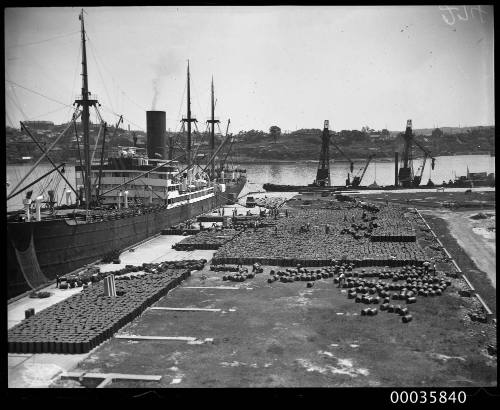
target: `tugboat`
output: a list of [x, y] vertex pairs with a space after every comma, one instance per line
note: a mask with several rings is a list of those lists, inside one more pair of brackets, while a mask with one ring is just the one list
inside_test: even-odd
[[[164, 112], [152, 111], [147, 113], [148, 127], [148, 148], [147, 153], [136, 147], [121, 147], [104, 162], [104, 146], [106, 131], [106, 123], [102, 122], [103, 146], [100, 163], [92, 163], [89, 132], [89, 112], [91, 107], [95, 108], [100, 117], [98, 100], [89, 92], [88, 81], [84, 14], [82, 10], [79, 16], [81, 25], [82, 69], [82, 94], [75, 102], [76, 108], [71, 120], [47, 150], [37, 143], [43, 154], [35, 163], [30, 170], [7, 194], [7, 200], [25, 192], [24, 209], [7, 213], [8, 298], [45, 285], [59, 275], [68, 274], [86, 265], [97, 261], [109, 252], [123, 249], [151, 237], [165, 228], [207, 212], [226, 203], [227, 199], [224, 187], [217, 180], [211, 180], [204, 172], [195, 172], [190, 143], [191, 137], [190, 121], [191, 117], [189, 95], [187, 100], [188, 142], [183, 166], [177, 159], [165, 159], [158, 151], [157, 142], [165, 131]], [[64, 175], [64, 164], [56, 166], [49, 156], [50, 151], [71, 128], [77, 130], [76, 121], [80, 116], [83, 133], [83, 159], [76, 168], [76, 180], [73, 185]], [[33, 198], [33, 190], [27, 190], [42, 178], [28, 184], [24, 182], [44, 159], [48, 159], [54, 168], [41, 178], [57, 171], [69, 188], [64, 193], [66, 204], [58, 207], [54, 191], [48, 190], [48, 198], [40, 195]], [[231, 190], [237, 196], [244, 184], [244, 180], [232, 185]], [[21, 121], [21, 128], [36, 142], [26, 125]], [[189, 87], [189, 68], [188, 64], [188, 91]]]

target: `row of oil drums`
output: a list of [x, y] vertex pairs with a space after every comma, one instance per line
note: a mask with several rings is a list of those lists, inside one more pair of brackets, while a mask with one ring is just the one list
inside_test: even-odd
[[[257, 262], [263, 265], [270, 266], [293, 267], [297, 265], [298, 263], [306, 267], [321, 267], [330, 266], [332, 259], [275, 258], [251, 257], [229, 257], [223, 256], [226, 252], [219, 253], [227, 244], [220, 248], [219, 247], [219, 252], [215, 255], [212, 261], [213, 265], [234, 264], [239, 264], [250, 265]], [[347, 263], [351, 263], [357, 267], [370, 267], [374, 266], [385, 267], [401, 267], [409, 264], [416, 265], [422, 265], [423, 260], [413, 259], [391, 259], [383, 258], [377, 259], [373, 258], [367, 259], [346, 259], [342, 260]]]
[[238, 272], [239, 270], [238, 266], [234, 266], [228, 265], [230, 266], [220, 265], [216, 265], [214, 264], [210, 266], [210, 271], [213, 271], [217, 272], [221, 271], [226, 272]]
[[241, 274], [231, 275], [224, 275], [222, 279], [225, 281], [243, 282], [248, 279], [252, 279], [256, 276], [255, 275], [254, 273], [239, 273]]
[[178, 251], [182, 251], [205, 250], [216, 250], [220, 248], [223, 244], [223, 242], [219, 242], [221, 243], [179, 243], [172, 245], [172, 249], [174, 249]]
[[333, 268], [326, 268], [313, 270], [309, 270], [305, 268], [300, 268], [296, 269], [277, 270], [279, 271], [271, 270], [270, 273], [271, 277], [267, 279], [269, 284], [275, 281], [279, 281], [285, 283], [297, 281], [313, 281], [322, 279], [326, 279], [334, 276]]
[[[363, 295], [366, 294], [372, 295], [376, 294], [383, 298], [389, 297], [395, 300], [406, 300], [410, 299], [410, 303], [414, 303], [412, 299], [417, 295], [426, 297], [429, 296], [441, 296], [447, 287], [451, 285], [450, 281], [438, 280], [438, 283], [428, 283], [418, 282], [406, 283], [406, 285], [400, 284], [395, 285], [386, 283], [380, 280], [376, 282], [363, 280], [356, 278], [347, 278], [345, 282], [342, 284], [342, 288], [350, 289], [347, 293], [354, 295], [353, 298], [359, 293]], [[339, 283], [339, 278], [334, 278], [334, 283]], [[393, 293], [389, 291], [397, 291]]]
[[390, 234], [385, 235], [383, 234], [377, 233], [377, 235], [373, 235], [373, 233], [370, 237], [371, 242], [416, 242], [416, 235], [406, 234], [393, 235], [395, 234], [388, 235]]

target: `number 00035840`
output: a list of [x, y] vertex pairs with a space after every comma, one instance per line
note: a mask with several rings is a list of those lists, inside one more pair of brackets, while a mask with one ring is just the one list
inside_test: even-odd
[[420, 404], [427, 403], [431, 404], [438, 403], [442, 404], [451, 402], [452, 403], [458, 403], [463, 404], [466, 400], [466, 393], [462, 391], [457, 392], [453, 391], [449, 392], [445, 391], [404, 391], [392, 391], [390, 395], [390, 399], [393, 404], [399, 403], [404, 404], [408, 403], [413, 404]]

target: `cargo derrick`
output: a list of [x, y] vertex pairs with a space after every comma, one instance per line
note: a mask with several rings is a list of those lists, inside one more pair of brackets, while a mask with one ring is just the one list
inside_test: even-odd
[[[408, 120], [406, 130], [404, 136], [404, 144], [401, 161], [401, 166], [398, 175], [399, 185], [404, 188], [418, 187], [421, 181], [425, 165], [427, 158], [431, 158], [431, 169], [434, 170], [435, 160], [431, 155], [431, 153], [415, 140], [412, 131], [412, 120]], [[424, 160], [422, 165], [420, 168], [420, 173], [414, 176], [413, 165], [413, 159], [412, 154], [413, 142], [424, 154]]]
[[370, 154], [368, 158], [364, 168], [362, 170], [361, 175], [357, 175], [353, 177], [352, 186], [354, 187], [358, 187], [361, 183], [361, 182], [372, 159], [375, 155], [376, 154]]
[[411, 187], [413, 178], [412, 157], [412, 121], [408, 119], [406, 130], [404, 136], [404, 144], [401, 161], [402, 161], [402, 165], [399, 170], [398, 177], [399, 182], [400, 186], [407, 188]]
[[322, 137], [322, 143], [317, 173], [317, 176], [313, 184], [315, 186], [331, 186], [330, 172], [329, 163], [329, 148], [330, 136], [328, 126], [329, 128], [329, 121], [325, 119], [324, 123], [324, 127]]

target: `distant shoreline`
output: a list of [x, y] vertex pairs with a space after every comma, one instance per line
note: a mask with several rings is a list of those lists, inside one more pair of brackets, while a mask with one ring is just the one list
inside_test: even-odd
[[[288, 160], [272, 159], [263, 159], [261, 158], [257, 159], [246, 157], [235, 161], [235, 162], [243, 164], [291, 164], [299, 162], [316, 163], [319, 159], [313, 158], [296, 160], [286, 159]], [[437, 154], [436, 158], [447, 156], [459, 156], [464, 155], [471, 156], [490, 155], [490, 153], [455, 153], [453, 154]], [[380, 162], [393, 162], [395, 157], [389, 157], [385, 156], [383, 157], [376, 157], [371, 161]], [[25, 161], [21, 162], [11, 162], [6, 164], [7, 166], [14, 165], [32, 165], [36, 162], [28, 162]], [[331, 160], [341, 163], [348, 163], [347, 159], [339, 159], [331, 158]], [[66, 166], [75, 166], [79, 161], [66, 161]], [[367, 158], [352, 158], [353, 162], [363, 162], [367, 160]], [[50, 161], [42, 161], [41, 164], [50, 164]], [[421, 159], [421, 157], [416, 157], [413, 159]]]
[[[310, 159], [290, 160], [268, 159], [260, 159], [244, 158], [234, 162], [245, 164], [251, 163], [260, 164], [267, 164], [271, 163], [282, 164], [287, 164], [301, 162], [314, 163], [318, 162], [318, 158]], [[457, 153], [451, 154], [436, 155], [436, 158], [448, 156], [477, 155], [477, 156], [484, 155], [491, 155], [488, 153]], [[386, 156], [382, 157], [376, 157], [372, 159], [372, 161], [379, 162], [394, 162], [394, 157], [389, 157]], [[330, 160], [341, 163], [348, 163], [347, 159], [340, 159], [330, 158]], [[363, 162], [367, 160], [367, 158], [352, 158], [352, 162]], [[420, 159], [423, 157], [414, 157], [414, 159]]]

